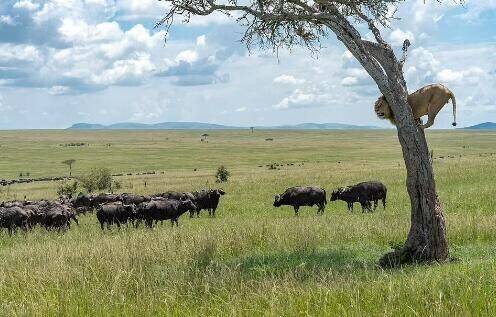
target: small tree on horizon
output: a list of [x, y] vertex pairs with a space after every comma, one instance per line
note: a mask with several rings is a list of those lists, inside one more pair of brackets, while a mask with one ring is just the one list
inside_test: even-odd
[[[438, 261], [443, 262], [447, 260], [449, 253], [444, 212], [437, 194], [433, 169], [424, 132], [414, 120], [411, 109], [407, 101], [408, 91], [403, 71], [410, 43], [408, 39], [404, 39], [402, 55], [397, 57], [391, 45], [385, 41], [378, 26], [388, 27], [395, 18], [395, 6], [405, 1], [402, 0], [264, 0], [248, 0], [244, 1], [232, 0], [164, 0], [169, 6], [169, 10], [157, 26], [164, 26], [167, 33], [178, 18], [188, 24], [193, 16], [207, 16], [214, 13], [230, 16], [235, 12], [237, 21], [245, 30], [242, 40], [248, 47], [257, 46], [262, 49], [270, 49], [276, 52], [281, 49], [301, 46], [309, 48], [311, 52], [318, 53], [323, 40], [334, 33], [338, 39], [356, 59], [371, 77], [391, 107], [397, 125], [398, 139], [401, 146], [407, 172], [406, 185], [411, 204], [411, 227], [405, 243], [401, 248], [384, 255], [379, 262], [382, 266], [389, 267], [409, 263]], [[358, 25], [363, 25], [369, 29], [373, 39], [361, 36]]]
[[62, 161], [62, 164], [64, 164], [68, 166], [69, 166], [69, 176], [72, 177], [72, 165], [77, 161], [74, 159], [70, 159]]

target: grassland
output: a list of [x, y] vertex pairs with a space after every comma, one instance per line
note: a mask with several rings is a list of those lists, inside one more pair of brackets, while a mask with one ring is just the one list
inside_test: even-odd
[[[80, 225], [63, 234], [51, 233], [38, 229], [9, 237], [6, 232], [0, 233], [0, 315], [35, 316], [71, 315], [90, 316], [189, 316], [193, 315], [292, 316], [443, 316], [496, 315], [496, 186], [496, 145], [496, 132], [428, 131], [428, 140], [433, 151], [438, 190], [446, 212], [452, 262], [442, 265], [412, 266], [396, 270], [382, 270], [375, 265], [380, 255], [404, 241], [409, 227], [409, 202], [404, 184], [405, 172], [398, 142], [394, 131], [329, 132], [273, 131], [212, 131], [208, 144], [199, 142], [201, 132], [144, 132], [6, 131], [0, 133], [0, 178], [15, 178], [29, 171], [31, 177], [67, 175], [67, 167], [59, 162], [68, 159], [77, 159], [73, 172], [80, 175], [93, 166], [108, 166], [115, 173], [157, 171], [156, 175], [120, 176], [124, 192], [147, 193], [215, 187], [213, 174], [217, 166], [225, 164], [234, 176], [222, 186], [227, 192], [215, 219], [204, 216], [199, 219], [180, 218], [180, 227], [160, 226], [153, 230], [129, 228], [102, 232], [93, 215], [82, 216]], [[331, 203], [322, 217], [314, 209], [304, 208], [296, 218], [290, 208], [272, 208], [273, 195], [290, 186], [301, 184], [321, 185], [328, 189], [368, 179], [381, 179], [389, 188], [388, 208], [371, 214], [347, 213], [345, 203]], [[43, 182], [3, 187], [0, 193], [0, 200], [28, 198], [54, 198], [57, 183]], [[59, 144], [85, 141], [89, 146], [68, 148]], [[266, 164], [281, 163], [280, 169], [269, 170]]]

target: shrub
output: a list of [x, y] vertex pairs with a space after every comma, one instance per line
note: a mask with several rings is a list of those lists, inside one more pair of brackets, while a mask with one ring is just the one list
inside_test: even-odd
[[115, 180], [114, 182], [113, 180], [113, 188], [117, 190], [121, 189], [122, 187], [122, 183], [119, 181]]
[[111, 189], [112, 183], [112, 177], [111, 173], [109, 169], [104, 167], [96, 168], [91, 169], [89, 173], [78, 178], [82, 187], [89, 193], [96, 191], [102, 191], [106, 190]]
[[216, 181], [219, 183], [223, 182], [227, 182], [231, 174], [230, 173], [226, 168], [225, 166], [220, 166], [217, 171], [216, 176]]
[[76, 195], [78, 187], [78, 183], [79, 182], [75, 181], [71, 183], [63, 182], [62, 185], [61, 183], [57, 189], [57, 193], [59, 197], [61, 197], [65, 196], [69, 198], [73, 198]]

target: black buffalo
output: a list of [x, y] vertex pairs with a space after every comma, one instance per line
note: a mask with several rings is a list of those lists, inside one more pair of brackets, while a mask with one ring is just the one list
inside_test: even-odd
[[0, 207], [0, 228], [6, 228], [11, 235], [18, 227], [24, 230], [28, 230], [29, 214], [25, 210], [18, 206], [12, 207], [4, 208], [6, 207]]
[[[166, 199], [162, 200], [154, 200], [140, 204], [137, 208], [137, 215], [140, 219], [145, 221], [146, 225], [152, 229], [154, 222], [156, 223], [159, 221], [167, 220], [171, 220], [171, 224], [174, 225], [174, 222], [178, 227], [178, 218], [183, 214], [188, 211], [195, 211], [197, 208], [195, 204], [190, 200], [181, 200]], [[139, 222], [135, 225], [138, 226]]]
[[299, 209], [302, 206], [311, 206], [317, 205], [318, 207], [317, 214], [322, 213], [323, 215], [327, 203], [326, 192], [324, 189], [316, 187], [292, 187], [287, 189], [283, 194], [275, 196], [274, 207], [279, 207], [283, 205], [293, 206], [296, 215], [298, 215]]
[[116, 224], [119, 229], [121, 224], [125, 224], [129, 221], [133, 221], [135, 218], [135, 205], [125, 205], [119, 202], [120, 203], [112, 203], [101, 205], [98, 209], [96, 215], [99, 222], [103, 231], [105, 223], [109, 230], [111, 225]]
[[54, 229], [59, 231], [64, 230], [70, 229], [71, 221], [73, 221], [77, 224], [79, 224], [76, 214], [70, 207], [59, 202], [47, 202], [40, 206], [38, 217], [39, 217], [39, 223], [47, 229], [49, 230]]
[[[215, 217], [215, 213], [218, 207], [220, 201], [220, 197], [226, 194], [224, 190], [220, 189], [207, 189], [209, 190], [204, 190], [193, 192], [194, 200], [193, 200], [197, 207], [196, 213], [198, 218], [201, 210], [208, 210], [210, 216]], [[189, 214], [192, 218], [193, 213]]]
[[341, 200], [347, 202], [349, 211], [353, 211], [353, 205], [355, 202], [359, 202], [362, 208], [363, 212], [367, 211], [371, 212], [372, 210], [371, 202], [374, 202], [374, 211], [377, 207], [379, 200], [382, 200], [383, 205], [384, 209], [386, 208], [387, 188], [383, 183], [376, 181], [369, 181], [367, 182], [363, 182], [355, 185], [342, 188], [339, 188], [332, 193], [331, 197], [331, 201]]

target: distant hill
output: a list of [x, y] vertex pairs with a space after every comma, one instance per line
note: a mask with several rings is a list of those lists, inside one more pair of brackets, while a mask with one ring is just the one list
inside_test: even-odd
[[154, 124], [133, 123], [127, 122], [119, 123], [108, 125], [95, 124], [83, 123], [79, 123], [75, 124], [67, 129], [76, 129], [85, 130], [96, 129], [119, 130], [189, 130], [222, 129], [238, 129], [236, 127], [214, 124], [194, 122], [166, 122]]
[[[107, 125], [84, 123], [77, 123], [68, 128], [72, 130], [94, 130], [98, 129], [103, 130], [197, 130], [242, 129], [246, 129], [249, 127], [241, 127], [195, 122], [166, 122], [154, 124], [132, 123], [126, 122]], [[303, 124], [274, 126], [259, 126], [255, 129], [276, 129], [299, 130], [324, 130], [337, 129], [341, 130], [348, 129], [378, 129], [378, 127], [372, 126], [368, 126], [352, 125], [336, 123], [301, 123]]]
[[306, 130], [319, 130], [342, 129], [378, 129], [378, 127], [372, 126], [351, 125], [347, 124], [333, 123], [300, 123], [302, 124], [290, 125], [286, 125], [271, 127], [265, 127], [271, 129], [285, 129]]
[[486, 123], [482, 123], [475, 125], [463, 128], [466, 129], [483, 130], [492, 130], [496, 129], [496, 123], [492, 122], [484, 122]]
[[77, 129], [84, 130], [101, 129], [105, 129], [105, 126], [100, 124], [79, 123], [73, 125], [68, 129]]

